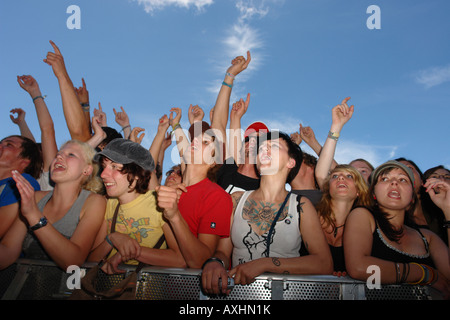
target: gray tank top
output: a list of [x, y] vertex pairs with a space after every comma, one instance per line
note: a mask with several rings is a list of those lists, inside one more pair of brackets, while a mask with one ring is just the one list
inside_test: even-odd
[[[54, 228], [67, 238], [70, 239], [74, 232], [80, 220], [80, 213], [84, 203], [91, 193], [89, 190], [82, 189], [78, 197], [70, 209], [60, 220], [52, 224]], [[24, 257], [30, 259], [51, 260], [45, 252], [37, 239], [32, 232], [29, 232], [26, 237], [23, 243], [23, 249]], [[51, 198], [53, 194], [53, 191], [51, 191], [39, 201], [37, 205], [39, 210], [43, 212], [44, 207]]]

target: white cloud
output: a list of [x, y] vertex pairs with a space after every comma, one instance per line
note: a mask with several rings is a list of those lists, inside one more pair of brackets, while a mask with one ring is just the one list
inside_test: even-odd
[[442, 84], [442, 83], [450, 81], [450, 65], [445, 65], [447, 66], [433, 67], [419, 71], [415, 76], [415, 81], [423, 85], [428, 88]]
[[174, 6], [184, 8], [189, 8], [194, 7], [198, 10], [203, 10], [207, 6], [213, 4], [213, 0], [133, 0], [144, 6], [144, 10], [148, 13], [152, 13], [157, 10], [161, 10], [169, 6]]
[[347, 141], [340, 141], [337, 147], [335, 154], [335, 160], [339, 163], [347, 164], [353, 160], [357, 158], [362, 158], [368, 161], [375, 167], [383, 163], [388, 160], [395, 158], [396, 152], [398, 148], [397, 146], [382, 146], [363, 144], [355, 142]]

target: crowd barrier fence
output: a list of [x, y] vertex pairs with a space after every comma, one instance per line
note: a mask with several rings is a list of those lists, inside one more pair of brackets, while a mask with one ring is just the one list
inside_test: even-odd
[[[249, 285], [235, 285], [228, 296], [206, 296], [201, 289], [201, 269], [193, 269], [165, 268], [149, 266], [143, 268], [139, 273], [138, 278], [136, 299], [141, 300], [442, 300], [439, 292], [429, 286], [409, 285], [382, 285], [380, 289], [370, 289], [365, 282], [355, 280], [347, 276], [341, 277], [320, 275], [304, 276], [297, 275], [263, 274], [256, 278], [255, 282]], [[67, 285], [67, 280], [72, 274], [63, 271], [52, 262], [37, 260], [20, 259], [15, 263], [0, 272], [0, 296], [2, 300], [61, 300], [69, 298], [72, 292]], [[125, 275], [103, 275], [99, 284], [99, 290], [105, 290], [113, 283], [120, 281]], [[85, 271], [91, 268], [96, 264], [86, 263], [82, 267]], [[134, 266], [121, 266], [128, 273], [134, 270]]]

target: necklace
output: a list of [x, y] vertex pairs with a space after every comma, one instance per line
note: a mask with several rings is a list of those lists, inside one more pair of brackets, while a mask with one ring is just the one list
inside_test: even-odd
[[339, 228], [344, 227], [345, 223], [344, 224], [340, 226], [334, 227], [334, 230], [333, 233], [335, 239], [337, 237], [337, 233]]

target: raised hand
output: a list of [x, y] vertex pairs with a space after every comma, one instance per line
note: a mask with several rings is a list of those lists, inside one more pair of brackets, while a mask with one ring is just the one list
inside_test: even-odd
[[230, 114], [230, 118], [237, 119], [241, 119], [246, 112], [249, 106], [250, 100], [250, 93], [248, 93], [245, 102], [242, 98], [238, 101], [233, 104], [232, 107]]
[[303, 140], [309, 145], [316, 140], [315, 134], [312, 128], [308, 126], [307, 127], [303, 127], [301, 123], [300, 126], [300, 130], [299, 132], [302, 140]]
[[350, 97], [346, 97], [341, 103], [341, 104], [335, 106], [332, 110], [332, 129], [331, 131], [335, 132], [339, 132], [345, 124], [346, 123], [350, 120], [352, 116], [354, 111], [354, 107], [353, 105], [349, 107], [347, 103], [350, 99]]
[[21, 76], [17, 76], [17, 80], [19, 84], [20, 87], [30, 94], [31, 97], [33, 98], [41, 95], [41, 92], [38, 84], [36, 80], [30, 75], [23, 75]]
[[450, 218], [450, 184], [447, 180], [432, 178], [428, 178], [424, 185], [426, 191], [430, 196], [431, 200], [446, 214], [447, 220]]
[[204, 116], [204, 112], [202, 108], [201, 108], [197, 105], [193, 106], [191, 103], [188, 110], [188, 115], [189, 123], [192, 124], [196, 121], [202, 121]]
[[166, 132], [169, 127], [170, 124], [170, 120], [166, 114], [159, 119], [158, 129], [157, 130], [162, 132]]
[[97, 116], [97, 118], [99, 122], [101, 127], [107, 126], [107, 119], [106, 114], [102, 109], [100, 101], [98, 104], [98, 109], [94, 109], [93, 113], [96, 118]]
[[300, 133], [296, 132], [295, 132], [291, 134], [290, 137], [293, 142], [299, 145], [301, 144], [302, 140]]
[[[146, 130], [144, 128], [136, 127], [134, 128], [133, 128], [129, 137], [129, 140], [140, 144], [142, 141], [145, 135], [145, 134], [146, 133], [142, 132]], [[140, 132], [142, 134], [139, 136]]]
[[54, 50], [54, 52], [48, 52], [46, 57], [43, 61], [52, 67], [54, 73], [57, 78], [66, 75], [67, 72], [66, 69], [63, 56], [62, 56], [61, 52], [54, 42], [50, 40], [50, 43]]
[[11, 120], [14, 124], [19, 125], [25, 121], [25, 116], [26, 112], [23, 109], [19, 108], [15, 108], [9, 111], [11, 112], [9, 113], [13, 113], [17, 114], [17, 117], [15, 117], [11, 114], [10, 117]]
[[113, 110], [113, 111], [115, 115], [115, 119], [116, 123], [120, 125], [122, 128], [126, 126], [130, 125], [129, 117], [125, 111], [122, 106], [120, 107], [121, 111], [119, 112], [118, 113], [114, 107]]
[[240, 73], [247, 68], [251, 60], [251, 58], [250, 51], [247, 51], [247, 58], [246, 60], [243, 56], [239, 56], [233, 59], [231, 63], [232, 65], [227, 69], [227, 73], [229, 73], [233, 75], [233, 76], [237, 76]]
[[[173, 126], [180, 123], [182, 113], [180, 108], [175, 107], [170, 109], [169, 123], [172, 127]], [[173, 113], [175, 113], [175, 117], [174, 118]]]
[[74, 88], [78, 98], [80, 104], [85, 104], [89, 103], [89, 94], [84, 78], [82, 78], [82, 87], [76, 88], [76, 87]]

